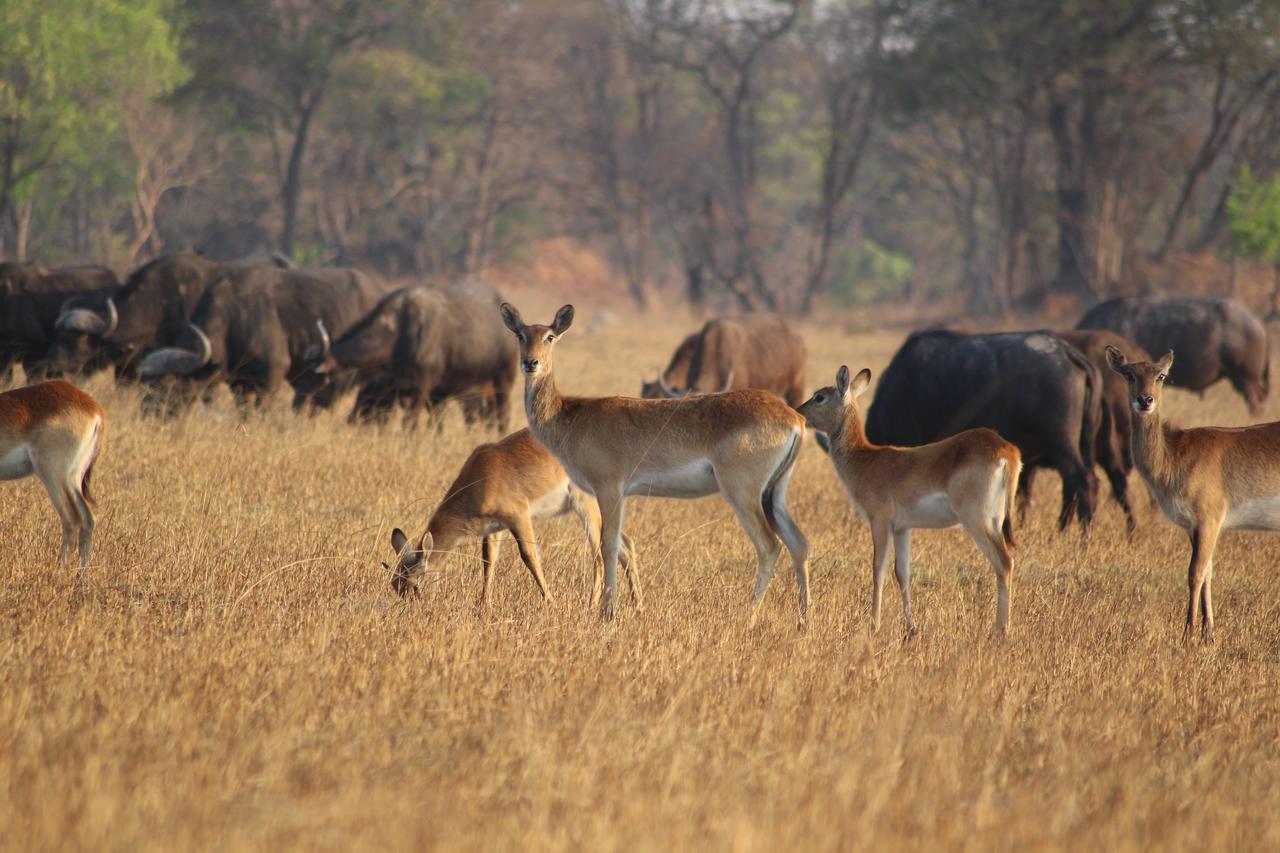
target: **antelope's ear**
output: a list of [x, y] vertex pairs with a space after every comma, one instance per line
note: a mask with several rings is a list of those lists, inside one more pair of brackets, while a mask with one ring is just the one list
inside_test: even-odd
[[869, 369], [864, 368], [854, 377], [851, 388], [852, 392], [855, 397], [861, 396], [868, 389], [871, 379], [871, 373]]
[[574, 308], [570, 303], [561, 307], [558, 311], [552, 323], [552, 330], [558, 336], [563, 335], [570, 327], [574, 318]]
[[1128, 374], [1126, 357], [1119, 349], [1111, 345], [1107, 345], [1105, 349], [1107, 363], [1111, 370], [1122, 375]]
[[1157, 362], [1157, 366], [1162, 372], [1167, 373], [1171, 367], [1174, 361], [1174, 354], [1172, 350], [1170, 350]]
[[500, 308], [500, 311], [505, 325], [510, 330], [519, 338], [523, 341], [524, 333], [524, 324], [518, 310], [511, 303], [503, 302]]
[[433, 550], [434, 544], [434, 539], [432, 534], [429, 531], [424, 533], [418, 544], [417, 551], [421, 554], [425, 554]]
[[397, 554], [401, 554], [404, 550], [408, 542], [407, 535], [398, 527], [391, 532], [391, 543], [394, 550]]
[[838, 370], [836, 376], [836, 391], [838, 396], [843, 399], [848, 394], [850, 386], [850, 374], [847, 365], [842, 365]]

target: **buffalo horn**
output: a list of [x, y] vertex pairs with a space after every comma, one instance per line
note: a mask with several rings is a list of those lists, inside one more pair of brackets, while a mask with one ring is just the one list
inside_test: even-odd
[[196, 324], [188, 324], [197, 339], [198, 350], [194, 351], [180, 348], [164, 348], [151, 353], [142, 360], [139, 371], [144, 378], [169, 374], [189, 374], [207, 365], [211, 359], [212, 351], [211, 344], [206, 334]]
[[660, 374], [658, 380], [659, 387], [667, 397], [676, 398], [685, 397], [690, 393], [688, 390], [681, 392], [670, 387], [665, 381], [665, 377]]
[[105, 317], [90, 309], [73, 307], [74, 298], [65, 302], [55, 323], [55, 328], [91, 334], [104, 337], [112, 333], [118, 325], [118, 312], [112, 299], [107, 300]]
[[303, 357], [304, 361], [309, 362], [323, 361], [330, 355], [331, 339], [323, 320], [319, 317], [315, 322], [321, 342], [319, 345], [313, 344], [308, 346], [304, 352]]

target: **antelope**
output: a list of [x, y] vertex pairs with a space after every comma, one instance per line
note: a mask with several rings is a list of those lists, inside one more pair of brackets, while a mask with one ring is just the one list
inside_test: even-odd
[[[596, 502], [575, 486], [553, 456], [533, 438], [526, 428], [493, 443], [480, 445], [469, 456], [414, 546], [399, 527], [392, 531], [392, 546], [398, 556], [390, 584], [400, 596], [418, 595], [418, 580], [426, 571], [431, 554], [449, 553], [463, 539], [480, 536], [482, 548], [483, 584], [481, 606], [489, 605], [493, 568], [500, 548], [496, 533], [506, 529], [515, 538], [521, 558], [546, 602], [551, 600], [543, 574], [532, 522], [575, 512], [585, 529], [595, 571], [591, 605], [598, 603], [601, 587], [600, 539], [601, 517]], [[630, 539], [623, 538], [622, 558], [634, 603], [642, 609], [642, 595]]]
[[92, 469], [101, 449], [105, 424], [105, 413], [93, 398], [66, 381], [52, 380], [0, 394], [0, 480], [16, 480], [34, 474], [41, 480], [62, 523], [61, 565], [68, 565], [78, 536], [80, 563], [78, 577], [83, 575], [88, 565], [95, 522], [89, 488]]
[[1008, 629], [1013, 537], [1011, 518], [1022, 461], [1018, 448], [988, 428], [970, 429], [931, 444], [908, 448], [875, 445], [867, 440], [856, 400], [868, 388], [872, 373], [864, 368], [851, 380], [847, 366], [839, 367], [835, 385], [819, 389], [798, 410], [808, 425], [829, 435], [829, 455], [856, 509], [870, 527], [873, 540], [872, 633], [879, 629], [883, 583], [887, 569], [890, 536], [894, 544], [895, 575], [901, 591], [908, 636], [917, 633], [910, 609], [910, 540], [912, 529], [964, 526], [994, 570], [997, 583], [997, 630], [1004, 635]]
[[553, 373], [553, 347], [573, 324], [573, 305], [561, 306], [551, 325], [527, 325], [512, 304], [501, 305], [502, 319], [520, 343], [520, 365], [525, 377], [525, 407], [531, 434], [559, 460], [574, 483], [597, 499], [601, 513], [604, 578], [603, 617], [610, 620], [616, 616], [616, 572], [621, 545], [626, 497], [640, 495], [692, 499], [719, 493], [728, 502], [757, 551], [757, 574], [751, 609], [752, 618], [767, 589], [781, 552], [780, 537], [790, 553], [797, 580], [801, 626], [805, 625], [809, 604], [808, 577], [808, 543], [786, 510], [786, 491], [804, 432], [804, 420], [780, 398], [760, 390], [739, 390], [678, 398], [649, 400], [623, 397], [573, 397], [560, 394]]
[[1208, 427], [1182, 430], [1163, 423], [1159, 409], [1163, 389], [1173, 363], [1172, 350], [1155, 362], [1131, 362], [1115, 347], [1107, 347], [1108, 365], [1128, 381], [1130, 405], [1134, 413], [1131, 441], [1135, 465], [1150, 488], [1168, 519], [1188, 532], [1191, 544], [1184, 642], [1193, 637], [1197, 602], [1201, 611], [1203, 640], [1211, 643], [1214, 620], [1211, 591], [1214, 551], [1221, 531], [1234, 529], [1280, 531], [1280, 421], [1241, 428]]

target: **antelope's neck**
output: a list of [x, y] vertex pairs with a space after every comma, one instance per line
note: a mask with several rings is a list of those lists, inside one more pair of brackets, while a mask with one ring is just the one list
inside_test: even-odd
[[459, 540], [470, 533], [473, 520], [460, 517], [442, 507], [433, 516], [428, 526], [428, 531], [431, 535], [433, 540], [432, 550], [438, 552], [445, 552], [452, 551]]
[[541, 376], [530, 376], [526, 373], [525, 382], [525, 407], [529, 426], [535, 437], [546, 444], [542, 437], [549, 437], [554, 430], [555, 421], [563, 409], [563, 399], [555, 383], [553, 375], [549, 373]]
[[871, 449], [872, 446], [866, 437], [861, 420], [856, 410], [850, 409], [846, 414], [843, 424], [831, 438], [833, 448], [841, 448], [845, 457], [864, 450]]
[[1170, 458], [1168, 450], [1164, 425], [1158, 415], [1154, 413], [1142, 417], [1135, 413], [1132, 417], [1132, 428], [1131, 439], [1135, 465], [1146, 479], [1153, 484], [1164, 482], [1170, 478]]

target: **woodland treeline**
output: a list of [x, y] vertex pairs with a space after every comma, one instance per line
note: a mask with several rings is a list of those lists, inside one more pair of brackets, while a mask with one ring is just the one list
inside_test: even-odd
[[651, 301], [656, 283], [678, 286], [694, 303], [711, 299], [804, 312], [823, 306], [958, 293], [977, 315], [1060, 296], [1087, 301], [1117, 291], [1169, 286], [1158, 278], [1177, 257], [1229, 257], [1233, 249], [1270, 260], [1265, 203], [1240, 214], [1240, 180], [1263, 187], [1280, 165], [1280, 2], [1113, 0], [716, 0], [8, 0], [0, 6], [0, 255], [56, 263], [104, 261], [125, 269], [164, 251], [193, 247], [220, 258], [277, 248], [303, 263], [353, 263], [390, 275], [440, 279], [481, 276], [494, 264], [515, 265], [547, 237], [572, 238], [604, 256], [637, 304]]

